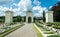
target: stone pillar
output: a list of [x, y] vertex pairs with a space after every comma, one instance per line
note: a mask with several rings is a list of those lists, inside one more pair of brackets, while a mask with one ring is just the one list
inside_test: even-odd
[[28, 23], [28, 16], [26, 16], [26, 23]]
[[31, 21], [34, 22], [33, 20], [33, 16], [31, 17], [32, 19]]
[[47, 11], [46, 14], [46, 22], [53, 22], [53, 11]]
[[5, 23], [8, 24], [12, 23], [13, 21], [13, 12], [9, 11], [6, 11], [5, 14]]

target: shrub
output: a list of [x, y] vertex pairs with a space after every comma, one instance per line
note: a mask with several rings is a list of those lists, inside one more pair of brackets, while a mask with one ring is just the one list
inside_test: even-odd
[[49, 22], [45, 24], [48, 26], [52, 26], [54, 24]]
[[60, 26], [55, 26], [57, 25], [53, 26], [53, 28], [60, 29]]

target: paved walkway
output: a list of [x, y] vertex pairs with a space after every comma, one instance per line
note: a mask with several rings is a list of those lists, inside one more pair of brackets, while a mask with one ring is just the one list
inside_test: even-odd
[[37, 37], [37, 35], [33, 27], [33, 23], [29, 23], [31, 24], [27, 24], [21, 28], [20, 28], [17, 30], [5, 36], [6, 37]]

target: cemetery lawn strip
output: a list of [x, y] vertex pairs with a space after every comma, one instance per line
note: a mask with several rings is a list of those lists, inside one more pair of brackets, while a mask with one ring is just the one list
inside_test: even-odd
[[0, 37], [3, 37], [12, 32], [23, 26], [24, 25], [21, 25], [17, 26], [11, 29], [4, 32], [0, 34]]
[[38, 29], [34, 26], [34, 28], [36, 32], [38, 37], [43, 37], [43, 36]]
[[46, 36], [49, 37], [60, 37], [60, 35], [49, 35], [51, 36]]
[[45, 34], [53, 34], [53, 32], [49, 31], [44, 31]]

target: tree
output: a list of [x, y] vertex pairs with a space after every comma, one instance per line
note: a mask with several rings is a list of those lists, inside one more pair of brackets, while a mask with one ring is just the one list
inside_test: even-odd
[[45, 16], [45, 11], [43, 11], [43, 21], [44, 23], [46, 19]]
[[54, 11], [53, 15], [55, 23], [56, 22], [60, 22], [60, 1], [56, 3], [51, 9], [51, 11]]

